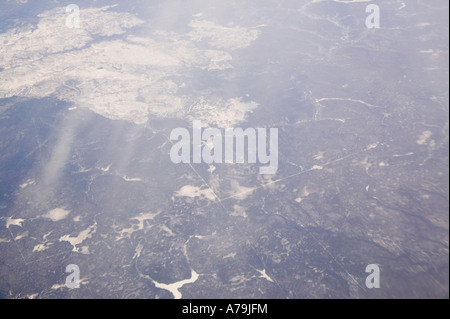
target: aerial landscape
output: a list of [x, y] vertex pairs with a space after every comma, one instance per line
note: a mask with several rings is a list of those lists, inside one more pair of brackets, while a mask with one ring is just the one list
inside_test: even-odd
[[310, 0], [248, 1], [244, 0], [60, 1], [3, 0], [0, 7], [0, 299], [55, 299], [77, 298], [137, 299], [348, 299], [449, 298], [449, 2], [445, 0], [382, 0], [378, 1]]

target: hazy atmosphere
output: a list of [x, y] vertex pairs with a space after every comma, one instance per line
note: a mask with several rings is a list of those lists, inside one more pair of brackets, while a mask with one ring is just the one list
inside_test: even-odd
[[449, 4], [447, 0], [349, 1], [327, 0], [239, 0], [65, 1], [1, 0], [0, 13], [0, 298], [141, 298], [158, 299], [253, 298], [269, 299], [338, 298], [449, 298]]

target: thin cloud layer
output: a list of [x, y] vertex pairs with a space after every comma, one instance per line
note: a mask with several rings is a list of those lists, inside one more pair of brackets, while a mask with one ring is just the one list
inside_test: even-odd
[[87, 107], [106, 118], [127, 120], [140, 124], [147, 122], [149, 116], [192, 119], [201, 118], [204, 123], [221, 127], [231, 127], [246, 119], [247, 115], [257, 107], [256, 102], [242, 102], [242, 97], [223, 99], [210, 95], [196, 95], [192, 93], [179, 93], [186, 84], [180, 80], [176, 82], [173, 77], [187, 76], [196, 70], [221, 71], [232, 68], [233, 51], [247, 47], [258, 38], [259, 30], [233, 26], [221, 26], [209, 21], [193, 19], [189, 24], [189, 32], [182, 34], [159, 31], [145, 37], [126, 34], [131, 29], [146, 23], [132, 14], [113, 11], [108, 7], [80, 10], [81, 29], [68, 29], [65, 24], [67, 16], [64, 8], [58, 8], [39, 14], [39, 24], [20, 28], [11, 29], [0, 35], [0, 65], [2, 69], [0, 81], [0, 99], [16, 96], [35, 98], [40, 98], [52, 95], [81, 107]]

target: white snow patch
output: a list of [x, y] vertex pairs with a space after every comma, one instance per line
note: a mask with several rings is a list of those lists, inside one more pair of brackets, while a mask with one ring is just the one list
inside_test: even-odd
[[50, 211], [46, 214], [41, 217], [46, 218], [52, 220], [53, 222], [57, 222], [65, 219], [71, 212], [70, 210], [66, 210], [63, 208], [57, 208]]
[[51, 243], [42, 243], [44, 244], [39, 244], [35, 246], [34, 245], [33, 252], [41, 252], [46, 250], [53, 244]]
[[182, 295], [179, 291], [184, 285], [189, 284], [195, 283], [198, 280], [199, 276], [194, 270], [192, 270], [190, 279], [185, 280], [171, 284], [162, 284], [157, 282], [153, 280], [153, 282], [157, 288], [158, 288], [170, 291], [173, 295], [175, 299], [182, 299]]
[[316, 160], [322, 160], [324, 157], [324, 152], [320, 152], [315, 155], [312, 157]]
[[22, 224], [25, 220], [21, 218], [15, 219], [12, 218], [14, 217], [8, 217], [6, 223], [6, 228], [8, 228], [13, 225], [17, 226], [22, 227]]
[[231, 195], [235, 198], [239, 200], [243, 200], [245, 199], [253, 193], [255, 189], [243, 186], [240, 185], [238, 181], [234, 180], [231, 180], [230, 182], [232, 190], [232, 191]]
[[305, 186], [302, 191], [299, 197], [294, 200], [298, 203], [301, 203], [304, 199], [310, 195], [310, 193], [307, 187]]
[[231, 216], [238, 217], [247, 218], [248, 216], [248, 214], [246, 212], [246, 208], [238, 205], [234, 205], [233, 208], [233, 213], [232, 211]]
[[208, 171], [209, 173], [213, 173], [216, 169], [216, 167], [212, 165], [210, 165]]
[[135, 259], [140, 257], [143, 249], [144, 247], [142, 243], [139, 243], [136, 248], [135, 251], [135, 253], [132, 259]]
[[237, 254], [238, 253], [231, 253], [223, 257], [223, 259], [231, 258], [235, 258]]
[[267, 274], [265, 269], [263, 270], [256, 270], [261, 274], [260, 278], [264, 278], [264, 279], [268, 280], [268, 281], [273, 283], [274, 282]]
[[108, 165], [108, 166], [104, 168], [100, 168], [101, 171], [105, 172], [109, 172], [110, 168], [111, 168], [112, 164]]
[[380, 144], [381, 143], [377, 142], [375, 143], [374, 143], [368, 146], [367, 149], [368, 150], [374, 149], [378, 147]]
[[35, 184], [35, 180], [32, 180], [30, 179], [28, 180], [24, 183], [19, 186], [22, 190], [23, 189], [27, 187]]
[[29, 232], [27, 231], [24, 232], [14, 238], [15, 241], [18, 241], [28, 236], [29, 234]]
[[189, 26], [193, 29], [189, 34], [190, 38], [195, 42], [199, 42], [205, 39], [209, 41], [212, 46], [221, 49], [228, 49], [233, 50], [247, 47], [258, 38], [260, 31], [258, 30], [239, 27], [226, 27], [215, 24], [214, 22], [202, 20], [203, 21], [198, 20], [190, 22]]
[[55, 284], [50, 288], [53, 290], [57, 290], [61, 289], [66, 288], [66, 285], [64, 284]]
[[141, 182], [144, 181], [140, 178], [128, 178], [127, 176], [123, 176], [125, 177], [121, 177], [127, 182]]
[[174, 236], [175, 235], [170, 228], [169, 228], [165, 225], [163, 225], [159, 228], [169, 234], [170, 236]]
[[120, 231], [120, 235], [116, 237], [116, 241], [118, 241], [125, 238], [130, 238], [131, 234], [145, 229], [145, 222], [151, 220], [153, 220], [158, 214], [159, 216], [159, 212], [157, 213], [142, 213], [139, 215], [130, 219], [130, 220], [134, 221], [134, 220], [138, 221], [138, 224], [135, 224], [128, 228], [125, 228]]
[[424, 131], [420, 136], [416, 143], [420, 145], [427, 145], [428, 141], [431, 137], [434, 134], [430, 131]]
[[184, 197], [195, 198], [199, 197], [201, 198], [205, 198], [211, 201], [217, 200], [216, 199], [216, 197], [212, 190], [208, 188], [202, 190], [198, 187], [191, 185], [186, 185], [176, 192], [175, 195], [177, 197]]
[[95, 233], [97, 228], [97, 224], [95, 224], [82, 231], [75, 237], [71, 237], [70, 235], [66, 235], [62, 236], [59, 240], [60, 242], [65, 241], [69, 242], [72, 246], [74, 252], [82, 253], [86, 253], [86, 250], [82, 248], [78, 250], [77, 246], [83, 243], [86, 239], [91, 238], [94, 233]]

